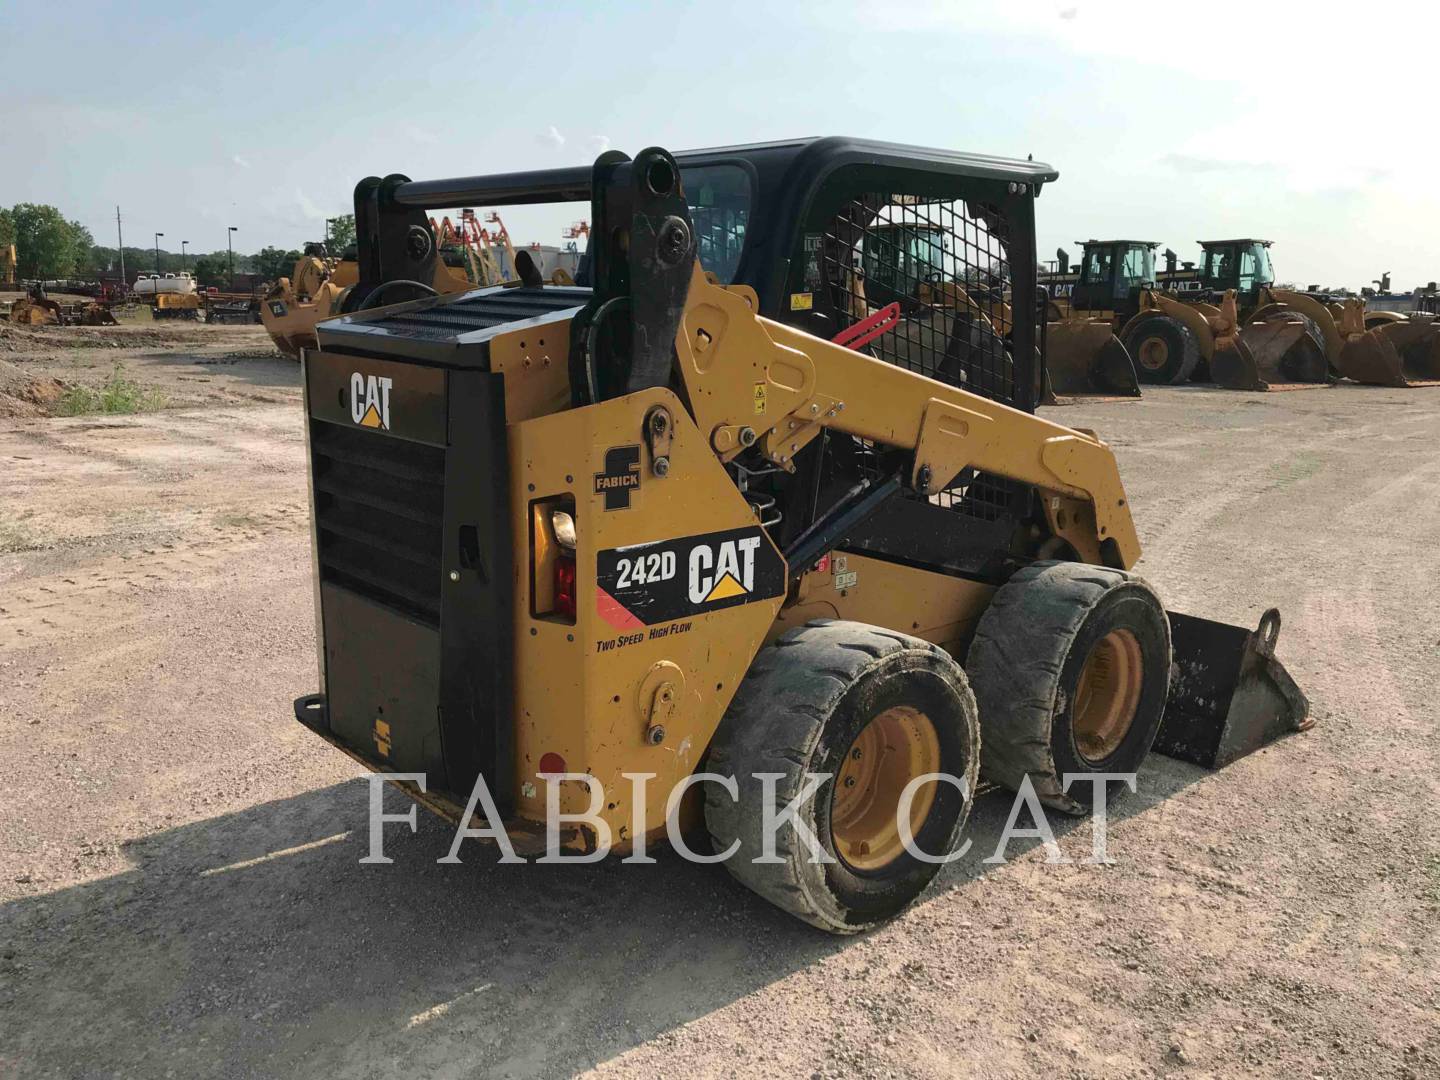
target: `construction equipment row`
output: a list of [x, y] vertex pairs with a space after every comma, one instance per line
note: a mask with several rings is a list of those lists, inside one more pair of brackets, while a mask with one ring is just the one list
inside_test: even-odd
[[1299, 385], [1329, 385], [1343, 378], [1360, 384], [1401, 387], [1440, 380], [1440, 319], [1433, 313], [1368, 312], [1362, 298], [1333, 296], [1278, 287], [1269, 256], [1270, 241], [1244, 238], [1201, 242], [1201, 263], [1177, 269], [1171, 253], [1165, 271], [1155, 272], [1155, 242], [1128, 240], [1083, 241], [1080, 267], [1040, 275], [1051, 294], [1047, 329], [1049, 382], [1057, 394], [1138, 392], [1139, 383], [1170, 384], [1200, 381], [1240, 390], [1264, 390]]

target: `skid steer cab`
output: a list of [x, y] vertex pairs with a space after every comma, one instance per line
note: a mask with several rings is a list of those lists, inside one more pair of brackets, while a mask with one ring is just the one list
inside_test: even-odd
[[[591, 168], [444, 180], [366, 179], [356, 189], [359, 277], [349, 313], [318, 325], [318, 349], [304, 351], [322, 690], [295, 703], [300, 722], [376, 771], [424, 776], [398, 785], [441, 816], [475, 825], [482, 788], [516, 850], [539, 850], [550, 806], [590, 818], [555, 828], [576, 852], [663, 838], [674, 795], [738, 879], [797, 917], [836, 934], [856, 932], [893, 916], [920, 895], [960, 838], [979, 780], [1032, 789], [1053, 808], [1083, 814], [1097, 797], [1087, 775], [1135, 771], [1152, 747], [1213, 767], [1305, 723], [1306, 703], [1274, 656], [1278, 615], [1254, 632], [1168, 612], [1131, 568], [1141, 552], [1113, 454], [1098, 437], [1035, 417], [1046, 317], [1034, 266], [1034, 200], [1057, 173], [1044, 164], [836, 138], [681, 153], [603, 154]], [[437, 208], [590, 201], [591, 243], [574, 286], [548, 286], [525, 257], [513, 284], [431, 297], [435, 252], [425, 214]], [[799, 807], [774, 829], [777, 805]]]

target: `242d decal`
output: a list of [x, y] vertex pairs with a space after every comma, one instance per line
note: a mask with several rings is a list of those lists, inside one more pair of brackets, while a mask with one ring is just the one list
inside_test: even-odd
[[785, 563], [759, 527], [750, 527], [600, 551], [597, 557], [597, 610], [603, 620], [622, 632], [782, 595], [785, 587]]

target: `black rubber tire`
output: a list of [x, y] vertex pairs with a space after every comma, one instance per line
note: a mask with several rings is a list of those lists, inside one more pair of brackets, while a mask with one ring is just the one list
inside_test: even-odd
[[[727, 711], [709, 751], [708, 771], [737, 779], [739, 798], [734, 801], [718, 783], [706, 783], [705, 819], [716, 852], [724, 852], [738, 839], [741, 847], [724, 864], [736, 879], [780, 908], [817, 927], [835, 934], [855, 934], [892, 918], [922, 894], [940, 867], [904, 852], [884, 868], [856, 871], [836, 852], [830, 826], [832, 783], [856, 735], [874, 716], [896, 704], [916, 705], [930, 718], [940, 744], [940, 771], [966, 780], [966, 797], [952, 783], [936, 783], [933, 808], [914, 835], [917, 846], [932, 857], [955, 851], [973, 800], [980, 756], [977, 708], [963, 669], [940, 647], [907, 635], [854, 621], [816, 620], [788, 632], [757, 656]], [[763, 786], [754, 773], [783, 773], [776, 790], [782, 806], [800, 793], [807, 772], [830, 776], [799, 814], [833, 862], [814, 863], [790, 824], [777, 831], [776, 850], [782, 863], [753, 863], [763, 849]]]
[[[1016, 573], [996, 594], [980, 620], [965, 663], [981, 714], [984, 778], [1015, 790], [1028, 773], [1038, 796], [1047, 806], [1078, 815], [1090, 811], [1094, 785], [1082, 782], [1064, 792], [1061, 779], [1067, 774], [1136, 772], [1154, 743], [1168, 696], [1172, 657], [1169, 620], [1158, 597], [1144, 580], [1127, 572], [1074, 562], [1038, 562]], [[1138, 641], [1141, 661], [1141, 686], [1133, 721], [1117, 747], [1101, 761], [1090, 761], [1078, 749], [1072, 728], [1071, 706], [1084, 664], [1096, 642], [1115, 629], [1129, 629]], [[1119, 789], [1106, 785], [1111, 796]]]
[[[1133, 362], [1137, 378], [1144, 383], [1164, 385], [1180, 384], [1190, 380], [1200, 359], [1199, 343], [1192, 331], [1182, 323], [1166, 315], [1158, 314], [1145, 317], [1128, 330], [1123, 343]], [[1147, 368], [1141, 361], [1141, 350], [1145, 340], [1157, 337], [1166, 347], [1168, 354], [1163, 364], [1154, 368]]]

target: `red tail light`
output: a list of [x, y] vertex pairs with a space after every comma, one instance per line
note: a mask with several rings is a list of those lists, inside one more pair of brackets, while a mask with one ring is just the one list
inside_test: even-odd
[[559, 614], [571, 620], [576, 619], [576, 563], [573, 556], [563, 555], [556, 558], [554, 565], [554, 610]]

